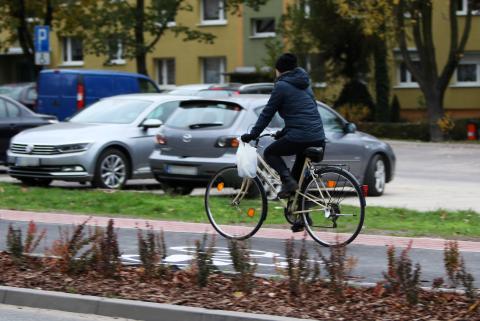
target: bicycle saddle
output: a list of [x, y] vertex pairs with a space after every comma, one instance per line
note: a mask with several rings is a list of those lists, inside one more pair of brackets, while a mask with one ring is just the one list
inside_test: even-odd
[[319, 162], [323, 160], [324, 152], [324, 148], [322, 147], [309, 147], [305, 149], [304, 154], [307, 158], [308, 158], [313, 162]]

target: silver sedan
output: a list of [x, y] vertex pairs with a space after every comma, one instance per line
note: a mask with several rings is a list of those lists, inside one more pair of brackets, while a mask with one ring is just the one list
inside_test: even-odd
[[91, 181], [94, 186], [113, 189], [120, 188], [131, 178], [151, 178], [151, 173], [148, 158], [154, 148], [155, 134], [162, 124], [182, 101], [191, 99], [191, 97], [185, 97], [151, 94], [137, 94], [112, 97], [101, 100], [82, 111], [66, 122], [41, 127], [24, 131], [13, 137], [7, 152], [8, 170], [9, 175], [29, 185], [48, 185], [53, 180], [59, 180], [83, 182]]

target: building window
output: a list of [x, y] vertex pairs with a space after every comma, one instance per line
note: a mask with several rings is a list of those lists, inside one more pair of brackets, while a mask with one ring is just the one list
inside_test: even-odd
[[476, 86], [474, 87], [480, 86], [480, 59], [475, 59], [471, 57], [460, 62], [455, 72], [454, 78], [455, 80], [452, 86], [467, 86], [465, 87], [472, 86]]
[[[410, 72], [404, 62], [400, 62], [398, 65], [397, 71], [398, 75], [398, 84], [401, 86], [418, 86], [418, 84], [415, 78]], [[419, 62], [417, 61], [413, 61], [413, 64], [418, 67], [419, 66]]]
[[124, 54], [123, 49], [123, 45], [121, 41], [117, 39], [113, 39], [109, 41], [109, 63], [114, 65], [125, 64]]
[[157, 81], [159, 85], [175, 85], [176, 81], [175, 76], [175, 59], [169, 59], [171, 58], [167, 59], [159, 59], [156, 61], [157, 71]]
[[479, 9], [478, 11], [479, 7], [480, 1], [476, 0], [456, 0], [457, 2], [457, 15], [467, 15], [467, 9], [470, 1], [470, 5], [472, 9], [472, 13], [473, 15], [477, 15], [480, 14]]
[[261, 18], [259, 19], [252, 19], [252, 36], [255, 37], [275, 37], [275, 19], [273, 18]]
[[62, 41], [63, 64], [83, 64], [83, 46], [81, 38], [69, 37], [64, 37]]
[[224, 0], [201, 0], [201, 24], [225, 24], [226, 22], [225, 11]]
[[225, 58], [221, 57], [217, 57], [213, 58], [202, 58], [202, 65], [203, 83], [225, 83], [225, 77], [224, 75], [225, 71]]

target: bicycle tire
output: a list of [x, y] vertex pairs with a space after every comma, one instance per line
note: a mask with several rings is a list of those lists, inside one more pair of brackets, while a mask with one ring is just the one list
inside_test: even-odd
[[[249, 179], [254, 188], [248, 190], [246, 194], [241, 200], [243, 208], [240, 208], [240, 204], [233, 204], [233, 201], [238, 194], [238, 186], [244, 179], [238, 176], [237, 166], [230, 166], [218, 171], [212, 178], [208, 184], [205, 192], [204, 203], [207, 216], [212, 226], [219, 234], [228, 239], [244, 240], [250, 238], [259, 230], [266, 218], [268, 210], [268, 204], [266, 194], [262, 184], [258, 177]], [[226, 212], [230, 208], [236, 209], [222, 218], [220, 211]], [[244, 214], [249, 212], [253, 209], [254, 214], [251, 220], [247, 218]], [[230, 225], [230, 220], [235, 222], [235, 218], [241, 221], [242, 225]], [[236, 230], [239, 234], [234, 234], [228, 230]], [[232, 195], [228, 195], [229, 189], [232, 190]], [[218, 187], [222, 184], [221, 191]], [[240, 212], [241, 216], [237, 216]], [[224, 222], [226, 219], [228, 224]], [[256, 212], [260, 209], [259, 213]]]
[[[320, 169], [316, 170], [316, 177], [309, 177], [302, 187], [301, 194], [314, 198], [307, 193], [314, 179], [318, 181], [313, 188], [319, 188], [319, 180], [327, 179], [327, 185], [336, 186], [323, 189], [330, 195], [330, 199], [325, 198], [321, 198], [324, 204], [323, 216], [320, 216], [311, 209], [312, 204], [316, 205], [321, 212], [322, 202], [317, 200], [319, 204], [315, 203], [302, 195], [300, 202], [302, 211], [313, 211], [308, 213], [302, 212], [303, 222], [308, 233], [316, 242], [326, 247], [335, 246], [344, 246], [350, 244], [358, 235], [362, 229], [365, 217], [365, 213], [366, 201], [357, 179], [349, 172], [341, 168], [333, 167], [325, 167]], [[351, 224], [347, 217], [352, 217], [352, 231], [348, 233], [337, 228], [338, 220], [342, 221], [347, 227]], [[347, 201], [354, 204], [339, 204], [347, 198], [347, 192], [355, 195]], [[330, 220], [333, 226], [314, 226], [319, 222], [327, 222]], [[343, 185], [341, 192], [346, 194], [337, 196], [336, 187]], [[346, 214], [342, 212], [346, 208], [357, 214]], [[328, 180], [329, 177], [337, 177], [336, 180]], [[332, 229], [331, 233], [324, 230]], [[341, 176], [345, 181], [339, 179]], [[309, 201], [310, 206], [306, 206]], [[349, 185], [346, 190], [347, 183]], [[315, 228], [319, 228], [318, 232]]]

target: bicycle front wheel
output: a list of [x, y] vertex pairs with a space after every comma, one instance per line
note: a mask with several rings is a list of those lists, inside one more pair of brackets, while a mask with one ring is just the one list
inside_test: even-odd
[[358, 182], [352, 174], [340, 168], [328, 167], [317, 171], [314, 177], [310, 176], [302, 187], [301, 207], [303, 220], [307, 231], [314, 240], [324, 246], [343, 246], [348, 244], [354, 240], [360, 232], [363, 225], [365, 213], [365, 199]]
[[207, 187], [205, 197], [205, 208], [209, 221], [218, 233], [227, 238], [241, 240], [246, 239], [254, 235], [261, 226], [267, 215], [267, 198], [261, 182], [258, 178], [242, 178], [238, 176], [237, 166], [223, 168], [212, 178]]

